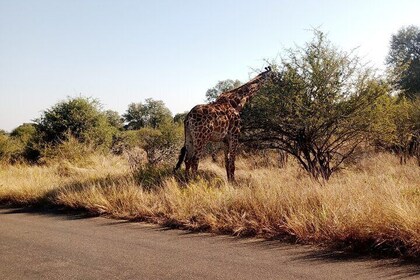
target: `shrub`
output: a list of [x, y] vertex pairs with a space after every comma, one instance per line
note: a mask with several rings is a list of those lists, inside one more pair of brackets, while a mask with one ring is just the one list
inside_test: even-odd
[[41, 141], [47, 144], [56, 145], [66, 140], [70, 134], [80, 142], [97, 147], [109, 148], [112, 142], [112, 138], [117, 129], [109, 123], [107, 115], [101, 111], [100, 104], [97, 100], [83, 97], [76, 97], [58, 103], [49, 109], [45, 110], [40, 118], [35, 120], [39, 132], [41, 137]]
[[17, 160], [18, 160], [19, 156], [21, 153], [21, 149], [19, 144], [16, 140], [5, 134], [0, 134], [0, 163], [5, 164], [9, 163], [13, 163]]
[[31, 162], [35, 162], [39, 159], [40, 153], [38, 148], [39, 136], [37, 129], [35, 124], [29, 123], [24, 123], [13, 130], [10, 135], [16, 142], [19, 147], [19, 161]]
[[69, 162], [81, 166], [89, 165], [91, 162], [90, 155], [98, 152], [92, 147], [85, 143], [80, 142], [77, 138], [70, 134], [66, 135], [65, 139], [58, 144], [54, 145], [48, 144], [43, 146], [40, 150], [40, 158], [38, 162], [48, 164], [58, 162]]
[[183, 132], [182, 127], [176, 124], [172, 123], [166, 123], [157, 129], [147, 128], [143, 128], [138, 131], [139, 137], [142, 141], [141, 146], [145, 151], [147, 155], [148, 162], [153, 165], [174, 160], [178, 153], [178, 149], [182, 144], [183, 136]]
[[120, 155], [135, 148], [135, 147], [139, 147], [142, 146], [143, 142], [140, 137], [139, 132], [139, 130], [128, 130], [124, 131], [120, 131], [114, 135], [111, 150], [114, 154]]
[[35, 126], [32, 124], [22, 124], [11, 132], [10, 134], [0, 134], [0, 162], [5, 163], [21, 163], [29, 160], [33, 156], [32, 152], [33, 142], [37, 134]]

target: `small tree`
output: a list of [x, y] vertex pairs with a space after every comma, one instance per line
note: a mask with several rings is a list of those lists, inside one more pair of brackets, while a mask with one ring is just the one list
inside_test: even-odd
[[24, 123], [13, 130], [10, 134], [10, 138], [15, 142], [17, 147], [19, 147], [19, 152], [14, 156], [20, 160], [16, 160], [19, 161], [35, 162], [39, 157], [39, 152], [36, 146], [39, 141], [39, 135], [35, 124], [31, 123]]
[[16, 128], [9, 134], [0, 134], [0, 163], [16, 163], [26, 161], [30, 143], [36, 134], [36, 130], [33, 124], [23, 124]]
[[408, 157], [413, 156], [417, 157], [420, 160], [420, 113], [420, 100], [413, 102], [404, 98], [400, 98], [396, 103], [395, 108], [394, 118], [394, 122], [396, 127], [394, 141], [392, 146], [395, 152], [400, 155], [400, 163], [402, 164], [406, 163]]
[[206, 96], [206, 100], [207, 102], [211, 102], [215, 100], [220, 94], [224, 92], [235, 88], [240, 86], [241, 82], [238, 80], [225, 79], [227, 80], [218, 81], [218, 83], [213, 87], [207, 90], [205, 96]]
[[126, 128], [130, 130], [134, 130], [139, 129], [145, 127], [157, 128], [161, 125], [172, 120], [172, 115], [169, 109], [165, 105], [163, 101], [159, 100], [154, 100], [151, 98], [147, 98], [144, 103], [131, 103], [128, 108], [126, 113], [122, 115], [127, 123]]
[[158, 129], [148, 128], [141, 129], [138, 131], [140, 140], [142, 141], [141, 147], [145, 150], [147, 157], [148, 163], [154, 165], [161, 163], [173, 161], [178, 153], [177, 147], [181, 145], [183, 138], [182, 127], [176, 124], [172, 123], [167, 123], [163, 125]]
[[295, 157], [304, 169], [316, 178], [328, 179], [334, 171], [338, 170], [342, 163], [351, 157], [360, 143], [366, 139], [366, 134], [371, 128], [369, 119], [371, 106], [378, 96], [386, 92], [386, 87], [373, 79], [369, 71], [362, 68], [357, 57], [338, 50], [327, 40], [322, 32], [315, 31], [315, 38], [304, 47], [288, 51], [288, 56], [276, 67], [280, 70], [277, 78], [257, 95], [243, 113], [244, 132], [243, 141], [262, 147], [275, 148], [285, 151]]
[[372, 107], [369, 119], [372, 128], [369, 132], [375, 146], [375, 148], [393, 152], [400, 156], [400, 163], [404, 165], [409, 157], [417, 157], [420, 161], [420, 99], [412, 101], [404, 97], [399, 97], [388, 94], [380, 96], [376, 101]]
[[17, 154], [20, 154], [20, 148], [18, 143], [12, 138], [6, 134], [0, 134], [0, 164], [4, 164], [13, 163], [15, 160]]
[[36, 134], [36, 127], [34, 124], [30, 123], [24, 123], [13, 130], [10, 134], [10, 136], [15, 138], [22, 142], [22, 143], [26, 145]]
[[124, 126], [124, 118], [121, 116], [120, 116], [118, 112], [111, 110], [106, 110], [104, 113], [107, 119], [109, 124], [119, 130], [122, 130]]
[[174, 123], [183, 124], [184, 121], [186, 116], [187, 116], [188, 112], [188, 111], [181, 113], [177, 113], [174, 117], [173, 119]]
[[386, 60], [390, 70], [392, 80], [397, 87], [402, 90], [403, 95], [411, 99], [420, 98], [420, 29], [415, 26], [408, 26], [399, 30], [397, 34], [392, 35], [389, 53]]

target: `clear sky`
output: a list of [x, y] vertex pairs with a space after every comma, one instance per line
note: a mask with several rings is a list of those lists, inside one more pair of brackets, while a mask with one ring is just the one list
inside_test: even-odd
[[420, 26], [420, 0], [322, 0], [233, 1], [195, 0], [191, 1], [61, 0], [44, 1], [0, 0], [0, 129], [10, 130], [25, 122], [29, 122], [40, 115], [42, 111], [68, 96], [86, 96], [98, 98], [106, 109], [111, 109], [123, 113], [131, 102], [140, 102], [149, 97], [163, 100], [174, 114], [188, 110], [196, 104], [203, 103], [206, 90], [221, 80], [229, 78], [246, 81], [254, 74], [252, 69], [264, 67], [264, 59], [275, 59], [285, 48], [300, 45], [312, 38], [311, 27], [318, 27], [329, 34], [329, 40], [346, 51], [359, 46], [358, 54], [382, 70], [391, 35], [403, 26], [412, 24]]

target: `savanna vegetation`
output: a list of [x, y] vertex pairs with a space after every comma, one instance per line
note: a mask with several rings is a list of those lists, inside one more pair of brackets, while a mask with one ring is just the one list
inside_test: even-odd
[[[420, 30], [412, 25], [401, 30], [391, 38], [387, 75], [380, 76], [362, 62], [355, 53], [341, 50], [332, 44], [322, 32], [314, 31], [314, 38], [302, 47], [286, 50], [281, 60], [270, 62], [276, 74], [244, 109], [237, 182], [233, 184], [227, 183], [218, 144], [209, 146], [208, 155], [197, 178], [187, 179], [183, 173], [172, 173], [179, 149], [183, 143], [183, 113], [173, 115], [162, 101], [149, 98], [140, 103], [131, 103], [123, 115], [111, 110], [104, 110], [98, 100], [84, 97], [69, 98], [47, 109], [34, 122], [21, 125], [9, 133], [0, 130], [0, 202], [18, 205], [41, 205], [79, 209], [110, 217], [153, 222], [168, 226], [219, 233], [282, 239], [369, 252], [375, 251], [416, 258], [420, 257], [420, 76], [416, 74], [420, 66]], [[238, 86], [241, 81], [228, 79], [219, 82], [204, 95], [209, 103], [222, 92]]]

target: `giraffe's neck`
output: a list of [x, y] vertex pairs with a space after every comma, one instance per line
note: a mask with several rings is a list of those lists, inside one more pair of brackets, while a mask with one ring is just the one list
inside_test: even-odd
[[228, 104], [234, 108], [238, 111], [241, 111], [250, 98], [257, 92], [260, 87], [258, 81], [252, 81], [237, 88], [223, 93], [216, 99], [215, 103], [222, 104]]

